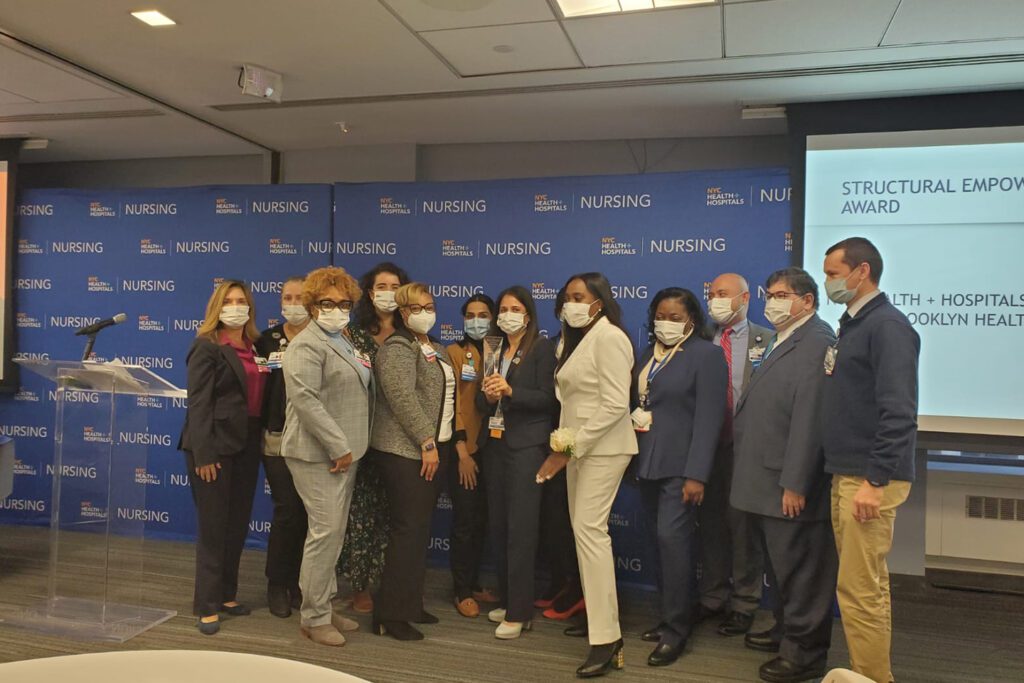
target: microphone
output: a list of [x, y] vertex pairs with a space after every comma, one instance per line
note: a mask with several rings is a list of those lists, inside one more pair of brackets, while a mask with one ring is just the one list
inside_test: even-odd
[[124, 313], [119, 313], [109, 318], [98, 321], [90, 325], [78, 329], [75, 333], [76, 336], [89, 335], [93, 335], [106, 328], [123, 322], [127, 320], [127, 315]]

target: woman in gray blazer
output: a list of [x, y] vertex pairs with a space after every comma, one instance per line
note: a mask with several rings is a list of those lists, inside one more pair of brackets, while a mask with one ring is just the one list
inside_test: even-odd
[[380, 390], [377, 394], [371, 442], [373, 457], [384, 481], [390, 512], [390, 528], [379, 592], [374, 600], [373, 629], [379, 635], [388, 634], [399, 640], [422, 640], [423, 634], [409, 623], [437, 623], [437, 618], [423, 610], [423, 587], [431, 520], [441, 481], [438, 470], [450, 466], [455, 444], [466, 439], [456, 406], [457, 395], [454, 370], [443, 346], [428, 335], [436, 320], [434, 301], [426, 285], [414, 282], [400, 287], [394, 295], [402, 317], [396, 320], [396, 332], [384, 342], [378, 351], [375, 371]]
[[330, 602], [338, 590], [335, 568], [345, 534], [357, 467], [367, 448], [373, 388], [373, 378], [369, 358], [357, 351], [345, 334], [351, 309], [360, 292], [355, 280], [339, 267], [328, 267], [311, 271], [303, 284], [302, 301], [314, 320], [289, 343], [282, 362], [288, 400], [281, 451], [309, 517], [299, 582], [303, 598], [300, 611], [302, 635], [319, 644], [341, 647], [346, 641], [341, 631], [356, 630], [357, 623], [333, 612]]

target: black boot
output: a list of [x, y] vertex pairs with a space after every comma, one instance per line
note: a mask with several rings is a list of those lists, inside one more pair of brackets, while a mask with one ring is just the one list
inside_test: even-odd
[[280, 618], [287, 618], [292, 614], [291, 600], [288, 589], [282, 586], [272, 585], [268, 585], [267, 594], [268, 607], [271, 614]]
[[434, 615], [428, 612], [424, 608], [421, 612], [420, 616], [414, 620], [414, 623], [419, 624], [434, 624], [439, 623], [439, 619]]
[[601, 645], [592, 645], [587, 660], [576, 671], [576, 677], [583, 678], [600, 677], [612, 670], [620, 670], [624, 668], [623, 640], [620, 638], [617, 642]]
[[372, 631], [377, 635], [390, 635], [397, 640], [402, 641], [410, 641], [423, 640], [423, 634], [406, 621], [379, 621], [375, 618], [372, 624]]

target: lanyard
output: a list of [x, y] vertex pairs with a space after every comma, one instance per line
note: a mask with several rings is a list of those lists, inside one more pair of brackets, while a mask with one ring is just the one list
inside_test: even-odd
[[647, 382], [649, 386], [656, 376], [668, 363], [681, 348], [682, 342], [680, 342], [675, 345], [661, 361], [652, 362], [650, 369], [648, 372]]

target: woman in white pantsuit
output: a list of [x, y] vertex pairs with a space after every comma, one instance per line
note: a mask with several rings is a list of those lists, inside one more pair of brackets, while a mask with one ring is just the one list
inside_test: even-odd
[[633, 347], [621, 324], [621, 309], [614, 300], [608, 280], [600, 273], [582, 273], [568, 279], [562, 311], [563, 331], [556, 376], [556, 391], [561, 403], [560, 427], [576, 431], [572, 457], [553, 452], [538, 473], [538, 481], [549, 479], [563, 467], [567, 467], [569, 511], [574, 533], [587, 613], [587, 626], [566, 629], [567, 635], [588, 635], [591, 646], [589, 657], [576, 671], [579, 678], [596, 677], [623, 666], [622, 640], [620, 631], [612, 545], [608, 532], [608, 518], [623, 475], [638, 447], [629, 414], [631, 372], [634, 360]]

